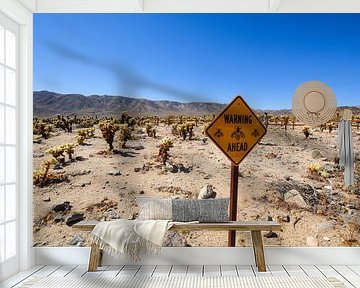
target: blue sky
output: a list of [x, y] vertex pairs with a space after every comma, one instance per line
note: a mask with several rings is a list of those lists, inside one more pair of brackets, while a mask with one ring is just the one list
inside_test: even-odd
[[360, 14], [34, 14], [34, 91], [47, 90], [62, 93], [78, 93], [86, 95], [119, 95], [157, 100], [172, 100], [186, 102], [199, 101], [228, 103], [237, 95], [241, 95], [252, 108], [271, 109], [291, 108], [292, 96], [298, 85], [305, 81], [320, 80], [329, 85], [337, 95], [337, 105], [360, 106]]

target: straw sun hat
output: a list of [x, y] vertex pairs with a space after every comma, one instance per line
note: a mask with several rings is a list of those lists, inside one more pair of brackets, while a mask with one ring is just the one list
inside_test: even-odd
[[334, 115], [336, 111], [336, 97], [330, 87], [323, 83], [319, 81], [309, 81], [301, 84], [296, 90], [293, 96], [292, 110], [297, 119], [304, 123], [313, 127], [323, 124], [329, 121]]

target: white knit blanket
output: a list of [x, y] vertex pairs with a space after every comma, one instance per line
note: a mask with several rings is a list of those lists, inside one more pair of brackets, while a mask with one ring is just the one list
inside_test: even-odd
[[160, 251], [166, 231], [171, 228], [172, 224], [169, 220], [146, 220], [142, 221], [121, 219], [121, 220], [101, 222], [95, 226], [92, 232], [92, 239], [94, 243], [98, 244], [100, 248], [108, 254], [117, 258], [124, 257], [130, 258], [135, 261], [139, 261], [141, 252], [148, 254], [158, 254]]

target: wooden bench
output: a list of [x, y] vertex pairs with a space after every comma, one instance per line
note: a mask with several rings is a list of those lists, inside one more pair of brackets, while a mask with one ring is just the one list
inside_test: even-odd
[[[255, 261], [257, 267], [259, 272], [265, 272], [266, 268], [263, 245], [262, 236], [261, 231], [277, 231], [281, 230], [281, 225], [273, 221], [233, 221], [225, 223], [179, 223], [172, 226], [170, 230], [175, 230], [180, 231], [184, 230], [217, 231], [249, 231], [251, 232]], [[97, 270], [101, 260], [102, 252], [96, 244], [92, 244], [91, 247], [88, 268], [89, 273]], [[98, 221], [82, 221], [73, 225], [71, 229], [78, 231], [92, 231]]]

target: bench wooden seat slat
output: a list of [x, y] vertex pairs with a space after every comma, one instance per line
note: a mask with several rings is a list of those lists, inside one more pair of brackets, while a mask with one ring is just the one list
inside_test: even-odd
[[[261, 231], [277, 231], [281, 230], [281, 225], [273, 221], [231, 221], [224, 223], [197, 223], [175, 222], [170, 230], [182, 230], [213, 231], [249, 231], [251, 232], [255, 261], [259, 272], [266, 272], [266, 266]], [[96, 271], [101, 259], [101, 251], [96, 244], [92, 244], [91, 247], [89, 261], [88, 271], [92, 272]], [[100, 221], [82, 221], [73, 225], [71, 229], [78, 231], [92, 231], [94, 228]]]
[[[281, 230], [281, 225], [273, 221], [230, 221], [232, 222], [220, 223], [185, 223], [175, 222], [171, 229], [172, 230], [201, 230], [224, 231], [234, 230], [239, 231], [277, 231]], [[100, 223], [100, 221], [82, 221], [73, 225], [72, 228], [73, 230], [84, 231], [92, 231], [96, 224]]]

